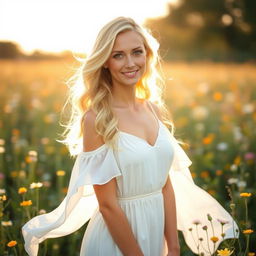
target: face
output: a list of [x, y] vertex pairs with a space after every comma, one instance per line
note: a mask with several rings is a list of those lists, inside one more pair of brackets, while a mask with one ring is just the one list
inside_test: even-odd
[[110, 73], [112, 78], [113, 86], [134, 86], [140, 80], [143, 75], [145, 71], [146, 63], [146, 49], [145, 49], [142, 37], [135, 31], [127, 31], [121, 33], [117, 36], [110, 56], [108, 60], [105, 65], [108, 69]]

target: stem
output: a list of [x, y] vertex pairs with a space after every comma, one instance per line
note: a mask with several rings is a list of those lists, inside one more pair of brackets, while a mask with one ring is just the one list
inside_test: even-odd
[[248, 209], [247, 200], [246, 197], [244, 203], [245, 201], [245, 220], [246, 228], [248, 228]]
[[249, 233], [247, 236], [246, 234], [246, 248], [244, 256], [245, 255], [246, 256], [248, 254], [249, 246], [249, 235], [250, 237]]

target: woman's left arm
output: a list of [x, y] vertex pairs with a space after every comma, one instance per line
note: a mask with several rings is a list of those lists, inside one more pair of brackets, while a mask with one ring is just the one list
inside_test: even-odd
[[168, 175], [167, 181], [165, 185], [162, 190], [164, 201], [165, 221], [164, 233], [168, 248], [168, 256], [179, 256], [180, 254], [180, 247], [179, 243], [177, 226], [176, 209], [175, 197], [173, 189], [170, 178]]

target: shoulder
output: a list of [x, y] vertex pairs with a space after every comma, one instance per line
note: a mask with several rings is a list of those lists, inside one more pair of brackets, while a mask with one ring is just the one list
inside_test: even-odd
[[150, 105], [153, 109], [159, 119], [162, 120], [162, 116], [160, 107], [155, 103], [152, 102], [148, 100], [149, 101], [147, 101], [149, 105], [150, 103]]
[[88, 110], [84, 115], [82, 123], [83, 143], [83, 151], [91, 151], [96, 149], [100, 146], [104, 144], [104, 142], [101, 136], [96, 132], [95, 125], [96, 115], [92, 110]]

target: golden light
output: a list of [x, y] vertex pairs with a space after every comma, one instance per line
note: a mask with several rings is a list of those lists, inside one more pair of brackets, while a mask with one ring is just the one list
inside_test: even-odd
[[129, 16], [135, 19], [139, 23], [143, 23], [147, 17], [152, 17], [163, 16], [167, 14], [167, 9], [168, 3], [176, 4], [179, 0], [142, 0], [138, 1], [134, 0], [129, 1], [123, 0], [95, 0], [91, 1], [81, 0], [65, 0], [61, 1], [39, 0], [38, 1], [32, 0], [2, 0], [0, 3], [0, 40], [8, 40], [18, 42], [24, 51], [28, 53], [37, 49], [54, 52], [59, 52], [67, 49], [76, 52], [85, 52], [89, 49], [94, 37], [101, 26], [112, 18], [119, 16]]

